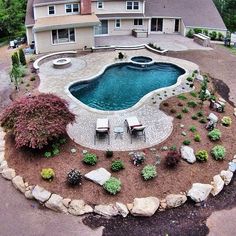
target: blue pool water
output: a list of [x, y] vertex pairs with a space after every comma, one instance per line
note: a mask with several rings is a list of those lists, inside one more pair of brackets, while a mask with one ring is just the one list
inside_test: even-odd
[[115, 64], [107, 68], [104, 73], [93, 80], [88, 82], [79, 82], [72, 85], [69, 89], [73, 96], [75, 97], [83, 103], [93, 108], [100, 110], [105, 110], [109, 111], [114, 110], [121, 110], [129, 108], [136, 104], [141, 98], [150, 92], [157, 89], [170, 86], [176, 83], [179, 76], [185, 73], [184, 70], [174, 65], [165, 63], [155, 63], [144, 68], [139, 65], [136, 65], [132, 63]]

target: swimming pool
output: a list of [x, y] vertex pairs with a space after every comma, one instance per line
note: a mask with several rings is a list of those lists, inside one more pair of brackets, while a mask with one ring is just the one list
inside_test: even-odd
[[155, 90], [173, 85], [177, 82], [178, 77], [186, 73], [183, 69], [175, 65], [166, 63], [156, 63], [149, 65], [139, 65], [131, 63], [120, 63], [122, 64], [117, 64], [107, 67], [103, 74], [90, 81], [82, 82], [78, 82], [70, 86], [69, 90], [73, 96], [83, 103], [90, 107], [100, 110], [113, 111], [127, 109], [133, 106], [143, 97], [150, 92]]

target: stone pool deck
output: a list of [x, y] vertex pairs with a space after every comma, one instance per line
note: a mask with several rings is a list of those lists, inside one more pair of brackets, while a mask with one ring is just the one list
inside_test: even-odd
[[[120, 150], [124, 151], [141, 149], [153, 146], [162, 142], [171, 134], [173, 126], [172, 122], [173, 118], [159, 110], [159, 104], [165, 99], [171, 96], [190, 91], [189, 86], [185, 84], [189, 73], [191, 74], [194, 70], [198, 69], [197, 65], [188, 61], [158, 55], [144, 49], [140, 50], [135, 50], [123, 51], [127, 56], [127, 61], [133, 56], [150, 56], [154, 61], [161, 62], [174, 63], [185, 69], [187, 72], [179, 85], [156, 91], [142, 99], [134, 108], [116, 112], [105, 112], [89, 108], [80, 102], [68, 93], [68, 85], [73, 82], [86, 80], [102, 71], [106, 65], [112, 64], [119, 61], [115, 59], [118, 55], [118, 51], [93, 53], [75, 58], [71, 58], [72, 66], [65, 69], [57, 69], [53, 68], [52, 60], [41, 65], [39, 73], [40, 81], [39, 91], [42, 92], [55, 94], [63, 98], [69, 102], [71, 111], [76, 115], [76, 122], [72, 125], [68, 125], [68, 134], [75, 142], [89, 148], [104, 150], [110, 149], [115, 151]], [[134, 139], [131, 145], [130, 135], [126, 133], [124, 125], [125, 119], [130, 116], [137, 116], [140, 122], [146, 126], [146, 142], [140, 139]], [[109, 118], [111, 131], [110, 134], [111, 141], [109, 146], [107, 140], [100, 140], [94, 145], [95, 126], [97, 118], [103, 118], [105, 117]], [[119, 138], [115, 139], [114, 126], [123, 126], [125, 131], [122, 139]]]

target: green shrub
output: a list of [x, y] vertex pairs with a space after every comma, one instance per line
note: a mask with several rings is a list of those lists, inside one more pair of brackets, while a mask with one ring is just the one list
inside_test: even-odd
[[197, 97], [197, 93], [195, 92], [190, 92], [190, 95], [193, 97]]
[[220, 130], [216, 129], [213, 130], [208, 133], [208, 138], [209, 136], [210, 140], [215, 141], [220, 140], [221, 136], [221, 134]]
[[112, 162], [111, 169], [113, 171], [117, 171], [121, 170], [125, 168], [124, 165], [123, 161], [120, 160], [116, 160]]
[[113, 151], [109, 150], [106, 150], [105, 155], [108, 159], [109, 158], [113, 157]]
[[41, 177], [45, 180], [52, 181], [55, 175], [54, 170], [51, 168], [45, 168], [41, 170]]
[[184, 140], [183, 143], [185, 145], [190, 145], [191, 143], [191, 141], [189, 140]]
[[52, 152], [53, 154], [53, 156], [58, 155], [60, 153], [60, 149], [58, 148], [53, 148]]
[[197, 155], [195, 155], [197, 160], [201, 162], [207, 161], [208, 157], [208, 154], [206, 150], [200, 150], [195, 154]]
[[75, 169], [72, 169], [67, 175], [67, 180], [68, 184], [73, 186], [77, 185], [81, 185], [82, 177], [81, 173], [79, 173], [81, 172]]
[[212, 148], [211, 153], [214, 159], [217, 160], [223, 160], [225, 156], [226, 152], [225, 148], [223, 146], [219, 145], [216, 146]]
[[195, 134], [194, 137], [194, 141], [196, 142], [200, 142], [201, 140], [201, 138], [199, 134]]
[[19, 51], [19, 60], [22, 65], [26, 65], [26, 60], [25, 55], [22, 48], [20, 48]]
[[177, 96], [178, 99], [183, 100], [187, 100], [187, 97], [185, 95], [181, 94]]
[[103, 188], [109, 193], [114, 195], [118, 193], [119, 191], [120, 193], [121, 187], [121, 181], [114, 177], [110, 177], [110, 179], [109, 179], [103, 184]]
[[170, 146], [169, 150], [174, 151], [178, 150], [177, 149], [177, 146], [175, 145], [171, 145], [173, 146]]
[[201, 118], [199, 121], [200, 123], [205, 124], [207, 123], [207, 119], [205, 118]]
[[188, 107], [187, 109], [186, 107], [182, 109], [183, 114], [184, 113], [188, 113], [189, 112]]
[[224, 40], [224, 35], [220, 32], [218, 32], [217, 35], [217, 40], [222, 41]]
[[177, 119], [182, 119], [182, 117], [183, 117], [181, 113], [178, 113], [176, 116]]
[[216, 31], [212, 31], [209, 35], [211, 39], [212, 40], [216, 40], [217, 36], [217, 32]]
[[225, 126], [230, 126], [232, 122], [231, 118], [228, 116], [224, 116], [221, 120], [222, 124]]
[[191, 126], [189, 129], [189, 131], [194, 132], [197, 130], [195, 126]]
[[157, 176], [156, 167], [157, 166], [151, 165], [147, 165], [142, 169], [141, 174], [144, 179], [145, 180], [149, 180]]
[[194, 120], [198, 120], [198, 117], [195, 115], [194, 114], [191, 118]]
[[193, 38], [194, 33], [193, 29], [188, 29], [190, 30], [186, 33], [186, 37], [191, 38]]
[[198, 111], [197, 114], [198, 117], [203, 117], [204, 115], [203, 111]]
[[202, 29], [200, 28], [194, 28], [193, 30], [195, 34], [197, 34], [202, 33]]
[[95, 165], [97, 162], [97, 156], [94, 154], [90, 153], [86, 153], [83, 158], [83, 162], [88, 165]]
[[195, 108], [197, 105], [198, 104], [194, 101], [190, 101], [186, 104], [190, 107]]
[[60, 138], [59, 141], [60, 144], [66, 144], [67, 140], [66, 138]]
[[190, 82], [193, 82], [194, 79], [192, 77], [188, 77], [186, 80]]
[[204, 29], [203, 32], [204, 35], [208, 36], [209, 34], [209, 33], [208, 29]]
[[50, 151], [46, 151], [44, 154], [45, 159], [46, 158], [49, 158], [53, 156], [51, 152]]

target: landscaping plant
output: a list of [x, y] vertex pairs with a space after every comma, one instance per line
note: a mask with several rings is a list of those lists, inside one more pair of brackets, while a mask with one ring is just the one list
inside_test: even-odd
[[117, 172], [115, 171], [119, 171], [125, 168], [124, 165], [123, 161], [121, 160], [116, 160], [114, 161], [113, 161], [111, 166], [111, 170]]
[[172, 168], [173, 168], [177, 166], [180, 160], [181, 156], [179, 152], [180, 151], [169, 151], [167, 154], [166, 158], [165, 159], [165, 163], [167, 167]]
[[105, 154], [107, 158], [111, 158], [113, 155], [113, 151], [109, 150], [107, 150]]
[[82, 176], [79, 170], [73, 169], [67, 174], [67, 180], [68, 184], [72, 185], [73, 186], [77, 185], [81, 185], [82, 177]]
[[24, 147], [37, 148], [42, 148], [46, 145], [51, 141], [57, 139], [66, 134], [66, 126], [74, 121], [75, 117], [69, 110], [66, 102], [60, 98], [52, 94], [41, 94], [28, 97], [24, 97], [12, 103], [2, 114], [0, 118], [0, 123], [3, 128], [8, 131], [12, 131], [15, 137], [16, 148]]
[[184, 107], [182, 110], [183, 113], [188, 113], [189, 112], [188, 108]]
[[54, 170], [51, 168], [45, 168], [41, 170], [41, 176], [43, 179], [48, 181], [52, 181], [55, 175]]
[[184, 140], [183, 143], [185, 145], [190, 145], [191, 143], [191, 141], [189, 140]]
[[26, 60], [25, 55], [22, 48], [20, 48], [19, 51], [19, 60], [22, 65], [26, 65]]
[[197, 104], [195, 101], [189, 101], [187, 104], [189, 107], [194, 108], [198, 105]]
[[195, 154], [197, 155], [195, 155], [197, 160], [201, 162], [207, 161], [208, 157], [208, 154], [206, 150], [200, 150]]
[[229, 116], [225, 116], [221, 119], [222, 125], [226, 126], [230, 126], [232, 122], [231, 118]]
[[220, 130], [216, 129], [214, 129], [208, 133], [208, 138], [209, 136], [210, 140], [215, 141], [220, 140], [221, 136], [221, 134]]
[[151, 165], [147, 165], [142, 169], [141, 174], [144, 180], [148, 180], [152, 179], [157, 176], [156, 167], [157, 166]]
[[176, 116], [177, 119], [182, 119], [183, 115], [180, 113], [179, 112]]
[[195, 115], [194, 114], [191, 118], [194, 120], [198, 120], [198, 117]]
[[118, 179], [114, 177], [110, 177], [103, 185], [103, 188], [109, 193], [113, 195], [116, 195], [119, 191], [120, 193], [121, 187], [121, 181]]
[[97, 156], [94, 154], [90, 153], [86, 153], [83, 158], [83, 162], [88, 165], [95, 165], [97, 162]]
[[194, 132], [197, 130], [195, 126], [191, 126], [189, 129], [189, 131]]
[[220, 145], [217, 145], [213, 147], [211, 151], [211, 153], [214, 159], [217, 160], [223, 160], [225, 157], [226, 151], [224, 147]]
[[201, 138], [199, 134], [195, 134], [194, 137], [194, 141], [196, 142], [200, 142], [201, 140]]
[[181, 100], [187, 100], [187, 97], [185, 95], [181, 94], [176, 97], [179, 98]]

